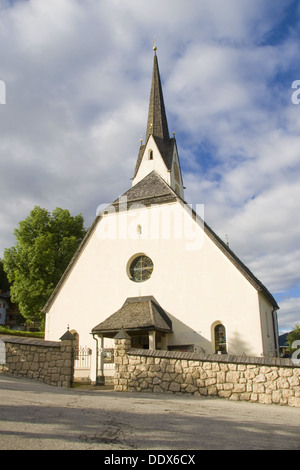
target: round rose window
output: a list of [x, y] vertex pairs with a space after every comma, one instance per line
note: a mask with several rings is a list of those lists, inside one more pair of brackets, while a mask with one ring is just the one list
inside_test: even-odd
[[149, 279], [150, 278], [153, 271], [153, 263], [151, 259], [145, 255], [141, 255], [134, 258], [134, 259], [131, 263], [129, 268], [130, 278], [135, 282], [143, 282]]

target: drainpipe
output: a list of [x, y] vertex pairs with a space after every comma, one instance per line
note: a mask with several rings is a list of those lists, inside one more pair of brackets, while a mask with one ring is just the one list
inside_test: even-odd
[[93, 352], [92, 356], [91, 367], [91, 373], [90, 371], [91, 378], [90, 376], [91, 382], [92, 384], [96, 385], [97, 381], [98, 371], [98, 340], [95, 334], [92, 334], [93, 338], [96, 342], [96, 345]]
[[[97, 347], [97, 368], [99, 363], [99, 368], [97, 376], [97, 384], [100, 385], [104, 385], [105, 381], [104, 373], [103, 358], [103, 343], [104, 345], [103, 339], [103, 335], [101, 334], [102, 335], [98, 335], [99, 341], [99, 348]], [[99, 357], [99, 353], [98, 351], [100, 351], [100, 355]], [[100, 360], [98, 363], [98, 359], [100, 358]]]
[[272, 313], [273, 328], [274, 336], [275, 348], [277, 356], [278, 358], [280, 354], [279, 347], [279, 340], [278, 325], [277, 314], [277, 310], [273, 308]]

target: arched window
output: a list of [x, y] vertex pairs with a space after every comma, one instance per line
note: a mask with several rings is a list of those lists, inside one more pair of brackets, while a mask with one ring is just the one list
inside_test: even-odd
[[148, 154], [149, 158], [149, 160], [153, 160], [153, 151], [154, 150], [150, 149]]
[[227, 352], [226, 333], [226, 331], [225, 326], [220, 323], [218, 323], [214, 328], [214, 336], [215, 348], [215, 352], [221, 354], [226, 354]]

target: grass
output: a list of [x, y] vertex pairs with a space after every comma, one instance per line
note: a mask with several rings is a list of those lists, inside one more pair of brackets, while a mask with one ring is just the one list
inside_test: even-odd
[[44, 332], [33, 332], [29, 331], [11, 330], [11, 329], [0, 326], [0, 334], [16, 336], [28, 337], [43, 338], [44, 338]]

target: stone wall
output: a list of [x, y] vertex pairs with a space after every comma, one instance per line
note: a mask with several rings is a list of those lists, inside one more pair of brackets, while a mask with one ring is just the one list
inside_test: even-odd
[[26, 338], [14, 336], [0, 335], [1, 350], [2, 352], [0, 359], [0, 373], [33, 379], [52, 385], [66, 387], [70, 387], [73, 379], [73, 341], [63, 341], [57, 342], [47, 341], [31, 338]]
[[215, 396], [227, 398], [231, 400], [242, 400], [267, 404], [276, 404], [300, 407], [300, 367], [293, 364], [290, 359], [273, 358], [269, 359], [226, 355], [211, 355], [164, 351], [131, 349], [131, 339], [115, 339], [115, 391], [131, 391], [169, 393], [186, 393], [194, 395]]

